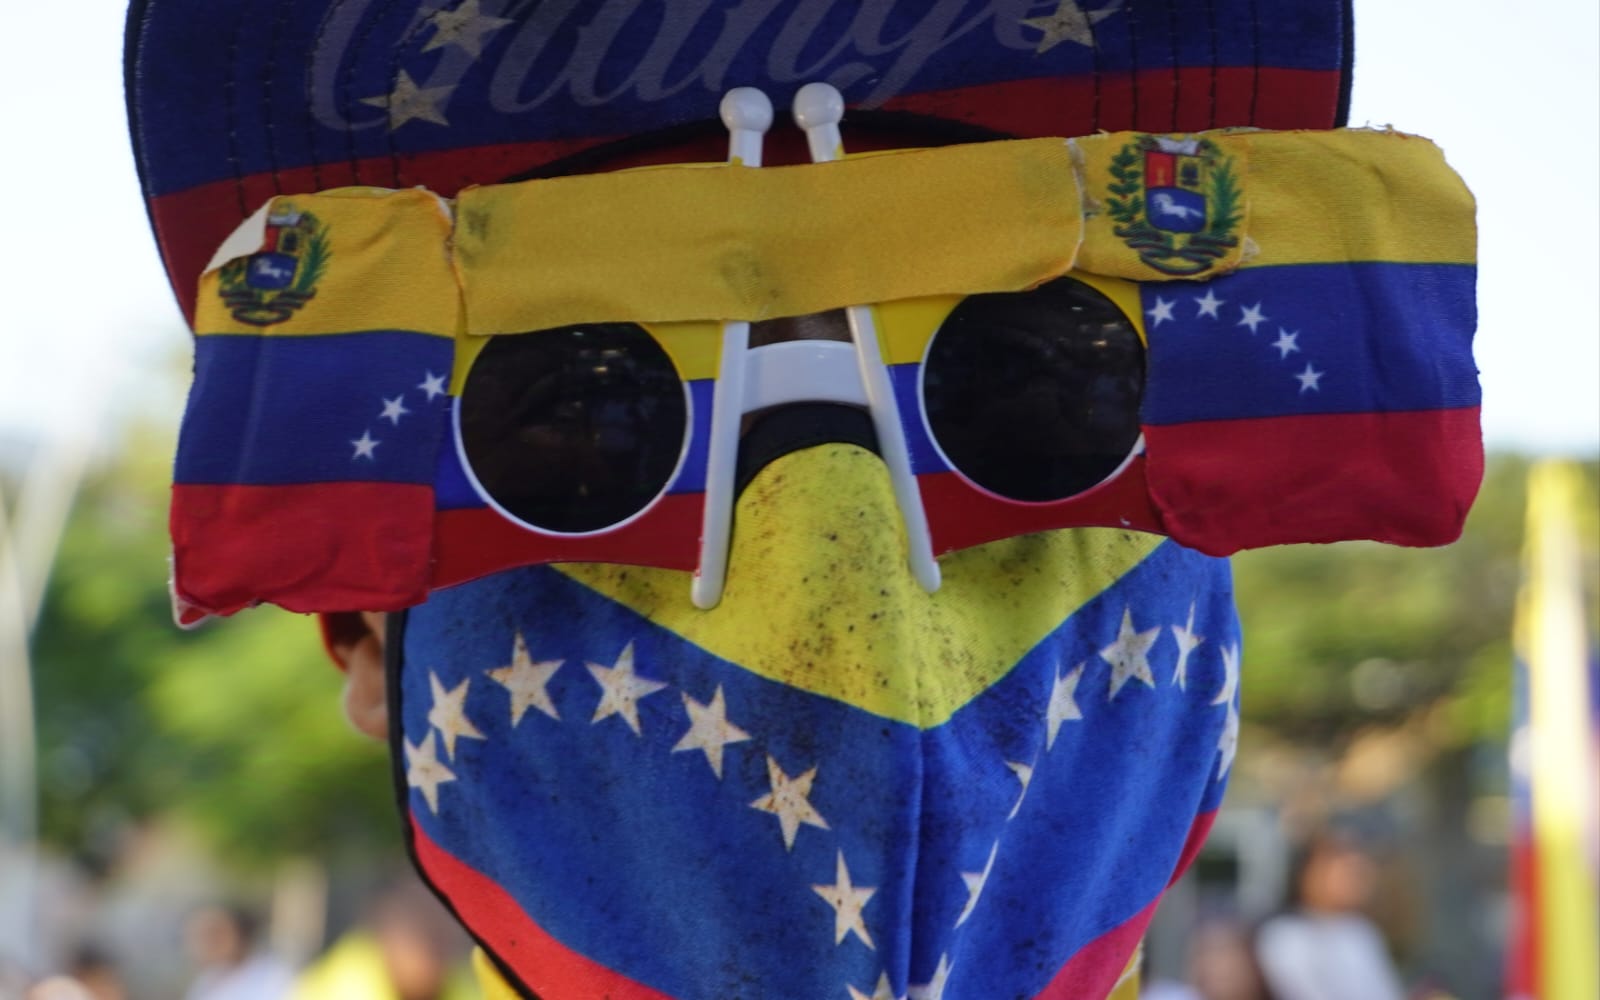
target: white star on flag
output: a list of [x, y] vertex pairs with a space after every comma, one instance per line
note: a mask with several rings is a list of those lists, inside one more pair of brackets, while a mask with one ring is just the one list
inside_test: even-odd
[[426, 394], [428, 402], [432, 402], [436, 397], [446, 393], [445, 382], [445, 377], [428, 371], [423, 381], [416, 387]]
[[375, 462], [375, 448], [382, 442], [371, 437], [370, 430], [364, 432], [361, 438], [350, 441], [354, 448], [353, 460], [364, 458]]
[[893, 993], [886, 973], [882, 973], [872, 994], [866, 994], [852, 985], [846, 985], [851, 996], [851, 1000], [898, 1000]]
[[452, 11], [439, 10], [428, 19], [435, 29], [434, 35], [423, 48], [424, 52], [453, 45], [461, 49], [474, 58], [481, 56], [484, 39], [487, 35], [515, 22], [509, 19], [485, 15], [480, 12], [480, 0], [463, 0], [460, 6]]
[[1299, 351], [1298, 342], [1299, 331], [1291, 332], [1280, 326], [1280, 336], [1271, 346], [1280, 350], [1280, 360], [1286, 359], [1288, 355]]
[[1018, 796], [1008, 816], [1008, 821], [1015, 818], [1020, 810], [1033, 776], [1034, 768], [1027, 764], [1007, 761], [1007, 766], [1018, 778], [1020, 785]]
[[1227, 301], [1216, 298], [1214, 289], [1208, 287], [1205, 296], [1194, 299], [1199, 308], [1196, 319], [1208, 316], [1215, 319], [1220, 319], [1219, 307]]
[[403, 69], [398, 72], [394, 88], [389, 94], [360, 99], [362, 104], [387, 109], [390, 132], [394, 131], [414, 120], [419, 120], [445, 126], [449, 125], [440, 106], [447, 101], [455, 86], [421, 88]]
[[1182, 626], [1171, 626], [1171, 630], [1178, 644], [1179, 654], [1173, 677], [1173, 683], [1186, 691], [1187, 669], [1187, 662], [1194, 649], [1204, 642], [1204, 637], [1196, 635], [1193, 630], [1194, 624], [1195, 604], [1191, 603], [1186, 624]]
[[664, 689], [666, 684], [637, 676], [634, 671], [634, 648], [632, 641], [626, 645], [612, 668], [590, 662], [585, 666], [602, 688], [603, 694], [591, 721], [597, 723], [612, 715], [620, 715], [636, 735], [642, 735], [638, 712], [638, 702], [644, 697]]
[[1075, 700], [1075, 692], [1086, 665], [1081, 663], [1065, 676], [1058, 675], [1055, 679], [1047, 710], [1047, 750], [1052, 749], [1062, 723], [1066, 721], [1082, 720], [1083, 716]]
[[819, 768], [814, 767], [797, 777], [791, 779], [769, 755], [767, 761], [771, 791], [751, 803], [751, 807], [776, 816], [779, 821], [786, 848], [791, 851], [799, 828], [802, 823], [825, 830], [830, 828], [827, 822], [807, 800]]
[[384, 398], [382, 411], [378, 419], [389, 419], [392, 424], [397, 426], [401, 417], [411, 412], [403, 404], [403, 394], [392, 399]]
[[1020, 24], [1040, 30], [1044, 34], [1036, 49], [1036, 55], [1044, 54], [1062, 43], [1069, 41], [1092, 49], [1095, 44], [1092, 26], [1115, 13], [1120, 6], [1120, 2], [1109, 8], [1085, 12], [1075, 0], [1061, 0], [1057, 9], [1052, 15], [1021, 19]]
[[1327, 372], [1315, 370], [1313, 366], [1308, 363], [1304, 372], [1294, 376], [1300, 383], [1300, 391], [1303, 395], [1307, 390], [1320, 391], [1320, 380]]
[[438, 785], [456, 780], [455, 775], [437, 758], [434, 733], [430, 730], [420, 745], [414, 746], [407, 740], [403, 740], [407, 769], [407, 787], [420, 789], [432, 813], [438, 815]]
[[1239, 650], [1237, 646], [1224, 646], [1221, 651], [1224, 663], [1224, 681], [1223, 686], [1210, 704], [1214, 705], [1232, 704], [1238, 689], [1240, 670]]
[[1224, 727], [1219, 737], [1218, 748], [1220, 755], [1217, 778], [1218, 781], [1227, 775], [1235, 758], [1239, 739], [1240, 717], [1234, 706], [1230, 702], [1227, 707]]
[[1156, 687], [1147, 654], [1160, 634], [1159, 626], [1137, 633], [1133, 627], [1130, 607], [1125, 610], [1117, 638], [1112, 644], [1100, 651], [1100, 656], [1112, 666], [1108, 701], [1114, 699], [1126, 683], [1135, 678], [1151, 688]]
[[942, 1000], [952, 969], [948, 954], [942, 954], [934, 974], [929, 983], [911, 986], [909, 993], [911, 1000]]
[[995, 841], [982, 872], [971, 873], [963, 872], [961, 876], [968, 892], [968, 899], [954, 926], [960, 927], [973, 913], [996, 860], [999, 843]]
[[447, 757], [453, 759], [455, 752], [455, 743], [458, 738], [485, 739], [484, 734], [466, 717], [464, 704], [471, 680], [464, 680], [453, 689], [446, 691], [436, 674], [430, 671], [430, 686], [432, 693], [433, 703], [427, 715], [427, 722], [438, 730], [443, 738]]
[[532, 662], [523, 633], [517, 632], [514, 637], [514, 645], [510, 665], [485, 671], [487, 675], [510, 693], [510, 708], [512, 727], [517, 726], [528, 708], [536, 708], [551, 718], [560, 721], [560, 715], [549, 694], [547, 685], [559, 668], [564, 664], [564, 660]]
[[812, 885], [812, 890], [835, 910], [835, 925], [836, 945], [841, 944], [847, 935], [854, 933], [870, 950], [876, 948], [865, 925], [862, 910], [866, 904], [875, 893], [876, 888], [857, 888], [853, 885], [841, 850], [837, 855], [835, 884]]
[[1262, 303], [1257, 303], [1256, 305], [1242, 308], [1242, 317], [1237, 326], [1248, 326], [1252, 335], [1256, 334], [1258, 326], [1267, 320], [1262, 311]]
[[1154, 307], [1146, 311], [1153, 326], [1158, 327], [1162, 322], [1175, 320], [1173, 309], [1177, 301], [1168, 301], [1157, 296]]
[[673, 753], [696, 750], [702, 750], [716, 777], [721, 780], [724, 749], [726, 745], [750, 740], [749, 733], [727, 721], [723, 689], [719, 684], [709, 705], [697, 702], [685, 692], [681, 694], [692, 726], [672, 749]]

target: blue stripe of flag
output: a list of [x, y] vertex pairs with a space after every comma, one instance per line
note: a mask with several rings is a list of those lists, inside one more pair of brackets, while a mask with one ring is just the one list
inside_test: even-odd
[[[1202, 284], [1154, 283], [1143, 285], [1142, 298], [1150, 344], [1144, 423], [1152, 425], [1300, 415], [1414, 411], [1478, 406], [1482, 399], [1470, 346], [1476, 326], [1475, 267], [1469, 265], [1344, 263], [1246, 269]], [[1210, 316], [1203, 305], [1208, 295], [1221, 303]]]
[[[685, 1000], [743, 995], [835, 996], [849, 983], [868, 989], [883, 969], [910, 969], [910, 983], [927, 982], [945, 953], [955, 960], [951, 996], [1032, 996], [1080, 948], [1141, 910], [1163, 890], [1196, 816], [1215, 808], [1221, 796], [1217, 748], [1227, 709], [1210, 704], [1225, 682], [1221, 648], [1238, 642], [1226, 564], [1167, 543], [1046, 638], [1009, 673], [945, 723], [928, 732], [754, 676], [654, 626], [630, 610], [543, 567], [520, 570], [437, 593], [408, 619], [400, 717], [413, 745], [428, 731], [431, 670], [447, 689], [470, 680], [466, 709], [487, 740], [460, 740], [451, 767], [459, 780], [440, 786], [437, 816], [414, 791], [411, 811], [430, 839], [507, 889], [535, 922], [568, 946], [638, 981]], [[532, 659], [565, 661], [547, 687], [561, 720], [530, 709], [516, 728], [510, 726], [507, 694], [482, 673], [509, 662], [513, 635], [503, 623], [520, 622]], [[584, 664], [611, 665], [631, 641], [636, 673], [670, 686], [639, 701], [640, 736], [615, 716], [592, 722], [600, 692]], [[830, 829], [803, 826], [787, 851], [775, 818], [750, 806], [769, 790], [768, 755], [791, 777], [818, 768], [810, 799]], [[688, 729], [683, 694], [708, 704], [720, 685], [730, 720], [752, 739], [728, 745], [720, 782], [700, 751], [671, 752]], [[1130, 609], [1137, 630], [1158, 629], [1150, 654], [1155, 687], [1133, 682], [1109, 700], [1110, 665], [1101, 657]], [[851, 936], [836, 944], [833, 913], [811, 887], [833, 884], [840, 851], [855, 885], [877, 889], [863, 912], [875, 951]], [[1046, 750], [1045, 706], [1055, 680], [1084, 663], [1075, 700], [1083, 718], [1064, 722], [1053, 748]], [[1204, 643], [1190, 656], [1186, 688], [1172, 684], [1178, 648], [1169, 626], [1186, 622], [1191, 602]], [[981, 871], [997, 839], [1000, 855], [971, 919], [954, 929], [968, 898], [962, 873]], [[1033, 781], [1012, 820], [1022, 786], [1008, 761], [1033, 766]]]
[[[454, 345], [448, 338], [398, 331], [380, 331], [307, 337], [210, 335], [195, 338], [195, 375], [180, 435], [175, 472], [176, 483], [198, 485], [269, 485], [338, 482], [386, 482], [426, 484], [432, 481], [438, 446], [446, 431], [448, 396], [422, 388], [430, 375], [448, 382]], [[385, 405], [396, 399], [404, 412], [384, 419]]]

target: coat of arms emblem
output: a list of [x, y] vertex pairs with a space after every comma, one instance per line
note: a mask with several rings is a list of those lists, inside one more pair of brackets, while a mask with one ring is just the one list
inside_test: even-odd
[[270, 326], [287, 320], [315, 295], [315, 285], [325, 270], [330, 256], [325, 228], [312, 213], [299, 211], [291, 205], [278, 203], [270, 212], [266, 221], [262, 248], [252, 255], [230, 261], [220, 271], [220, 296], [236, 321], [259, 327]]
[[1108, 211], [1116, 223], [1113, 232], [1151, 268], [1168, 276], [1191, 277], [1205, 273], [1240, 243], [1236, 232], [1242, 219], [1242, 196], [1232, 161], [1209, 139], [1143, 135], [1123, 147], [1111, 160]]

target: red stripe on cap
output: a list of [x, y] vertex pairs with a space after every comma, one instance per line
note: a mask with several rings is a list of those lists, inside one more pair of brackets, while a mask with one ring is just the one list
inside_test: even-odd
[[431, 486], [384, 483], [323, 483], [306, 485], [174, 485], [169, 527], [174, 544], [175, 586], [181, 598], [211, 613], [225, 615], [268, 601], [293, 612], [392, 611], [420, 603], [426, 596], [434, 504]]
[[1015, 503], [977, 489], [955, 472], [925, 473], [917, 477], [937, 555], [1008, 537], [1069, 526], [1101, 526], [1161, 533], [1161, 518], [1151, 503], [1146, 482], [1146, 462], [1142, 456], [1134, 459], [1121, 475], [1077, 497], [1057, 503]]
[[[1160, 901], [1160, 896], [1128, 920], [1083, 947], [1061, 968], [1047, 987], [1036, 995], [1037, 1000], [1079, 1000], [1084, 997], [1104, 997], [1113, 989], [1133, 956]], [[1175, 883], [1189, 867], [1209, 834], [1216, 816], [1214, 811], [1199, 815], [1192, 826], [1168, 886]]]
[[450, 586], [518, 566], [556, 562], [622, 563], [691, 571], [696, 567], [704, 494], [671, 494], [661, 497], [647, 514], [605, 535], [555, 536], [536, 533], [520, 526], [488, 507], [438, 511], [435, 522], [437, 538], [432, 583], [433, 588]]
[[1438, 546], [1457, 539], [1482, 479], [1484, 459], [1478, 407], [1406, 412], [1337, 414], [1215, 421], [1146, 427], [1151, 494], [1173, 539], [1211, 555], [1228, 555], [1241, 549], [1291, 543], [1368, 539], [1407, 546]]
[[446, 897], [469, 930], [528, 988], [547, 997], [605, 997], [611, 1000], [672, 1000], [669, 996], [627, 978], [570, 949], [537, 925], [502, 887], [449, 854], [429, 838], [418, 823], [411, 821], [414, 848], [418, 864], [436, 888]]

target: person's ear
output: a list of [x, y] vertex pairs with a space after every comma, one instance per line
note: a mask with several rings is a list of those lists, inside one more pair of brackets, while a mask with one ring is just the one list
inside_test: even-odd
[[356, 730], [375, 739], [386, 740], [388, 735], [388, 716], [384, 646], [387, 615], [379, 612], [321, 614], [319, 618], [328, 655], [347, 674], [342, 703], [347, 719]]

